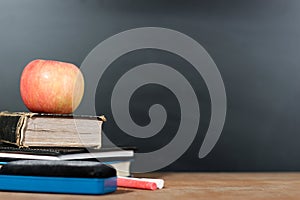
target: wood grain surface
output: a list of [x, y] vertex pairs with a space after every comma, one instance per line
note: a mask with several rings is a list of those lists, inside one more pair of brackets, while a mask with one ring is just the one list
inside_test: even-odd
[[220, 199], [225, 200], [241, 199], [246, 200], [281, 200], [300, 199], [300, 173], [150, 173], [148, 174], [136, 174], [135, 177], [142, 177], [163, 178], [165, 181], [165, 188], [161, 190], [150, 191], [124, 188], [118, 188], [117, 192], [105, 195], [78, 195], [58, 194], [36, 193], [10, 192], [0, 192], [1, 199], [30, 200], [42, 199], [45, 200], [56, 199], [67, 200], [98, 199], [96, 200], [107, 199], [125, 200], [128, 199], [155, 199], [159, 200], [172, 199], [212, 199], [216, 200]]

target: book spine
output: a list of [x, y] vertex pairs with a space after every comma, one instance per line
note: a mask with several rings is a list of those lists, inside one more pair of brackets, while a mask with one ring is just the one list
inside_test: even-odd
[[17, 127], [16, 135], [17, 143], [15, 143], [19, 146], [24, 146], [23, 142], [24, 142], [25, 129], [27, 124], [28, 118], [26, 115], [22, 115], [19, 119]]
[[24, 127], [26, 120], [27, 117], [22, 115], [11, 115], [13, 116], [7, 115], [0, 115], [0, 141], [2, 142], [14, 144], [20, 146], [22, 142], [23, 138], [23, 137], [21, 133], [23, 131]]

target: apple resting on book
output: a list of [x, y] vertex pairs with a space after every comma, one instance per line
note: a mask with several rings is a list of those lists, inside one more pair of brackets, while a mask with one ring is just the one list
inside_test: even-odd
[[21, 76], [20, 85], [20, 91], [22, 99], [27, 108], [32, 112], [45, 113], [70, 114], [78, 107], [82, 99], [84, 92], [84, 78], [79, 68], [73, 64], [64, 62], [49, 60], [33, 60], [24, 69]]

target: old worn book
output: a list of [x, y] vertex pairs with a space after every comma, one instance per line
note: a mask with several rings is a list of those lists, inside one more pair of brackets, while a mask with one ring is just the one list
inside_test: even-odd
[[19, 112], [0, 112], [0, 142], [13, 144], [20, 147], [96, 147], [101, 148], [101, 139], [102, 125], [105, 120], [105, 116], [78, 116], [70, 114], [49, 114], [41, 113]]

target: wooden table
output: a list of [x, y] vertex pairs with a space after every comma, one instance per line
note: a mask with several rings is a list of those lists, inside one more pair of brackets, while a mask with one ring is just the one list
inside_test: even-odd
[[72, 200], [93, 199], [97, 200], [108, 199], [124, 200], [129, 199], [155, 199], [159, 200], [172, 199], [211, 199], [216, 200], [220, 199], [225, 200], [231, 200], [235, 199], [244, 200], [277, 200], [300, 199], [300, 173], [153, 173], [149, 174], [140, 174], [135, 176], [162, 178], [165, 180], [165, 188], [161, 190], [150, 191], [120, 188], [115, 192], [107, 195], [78, 195], [56, 194], [25, 193], [19, 192], [0, 192], [0, 199], [30, 200], [41, 199], [46, 200], [55, 199]]

